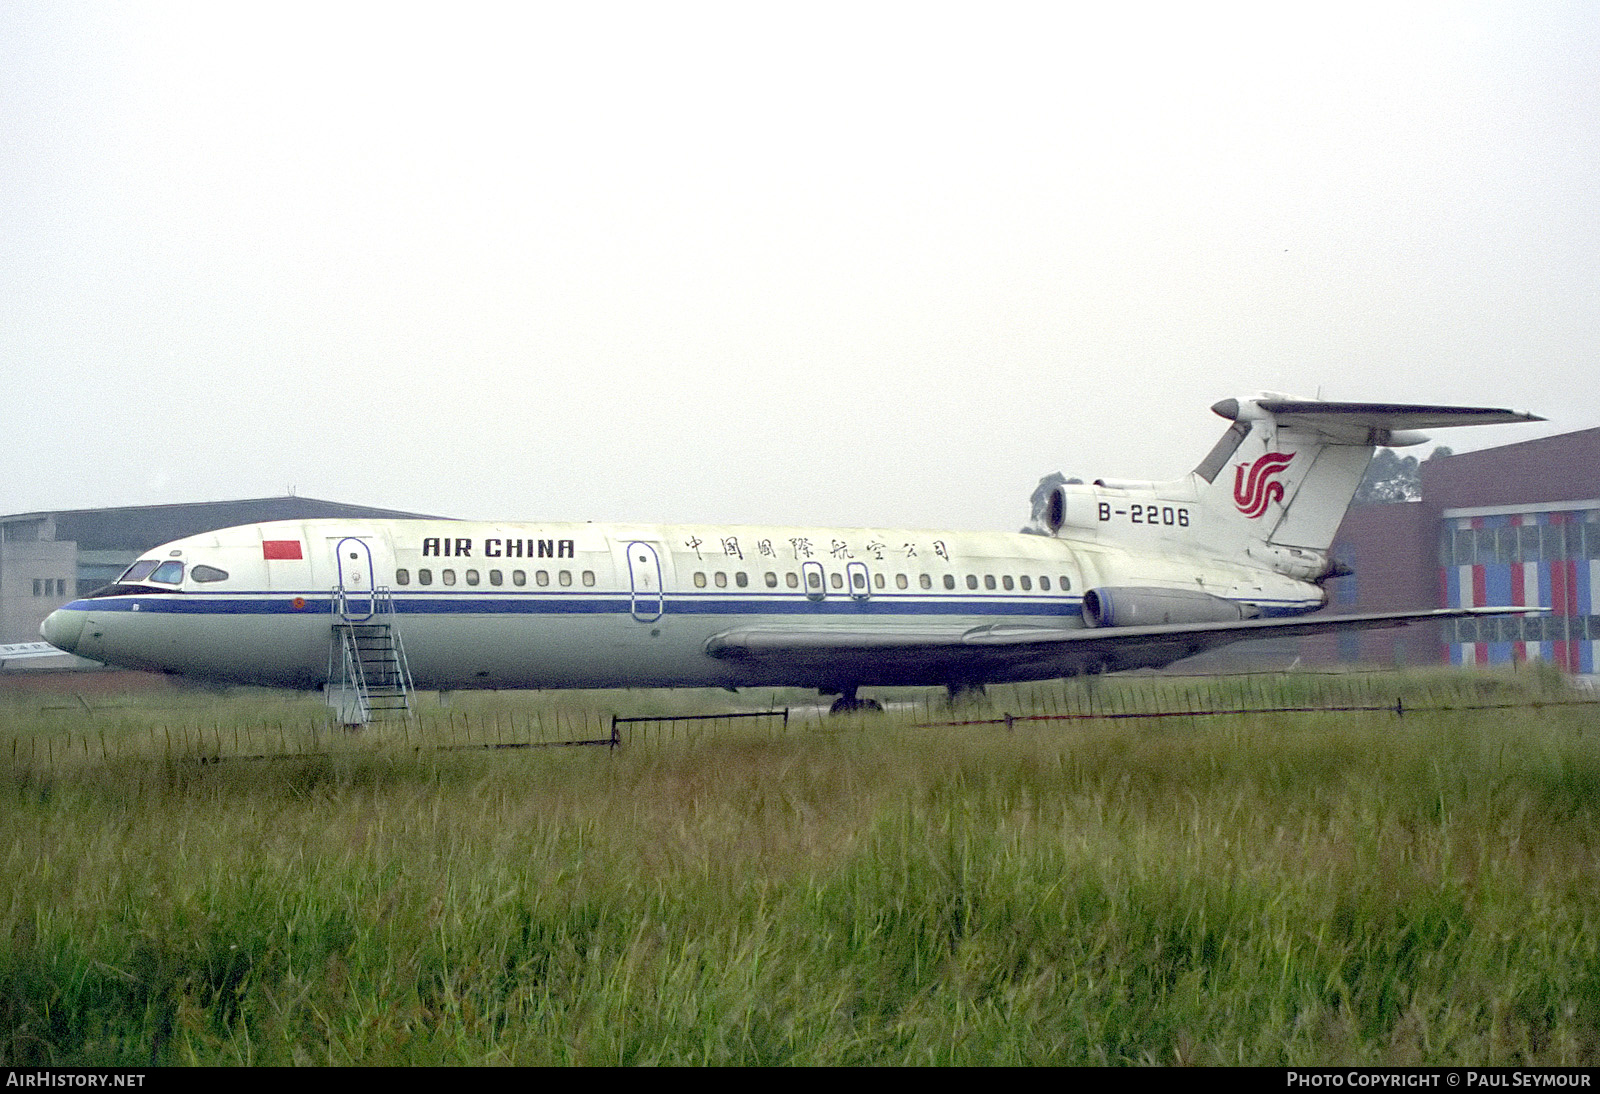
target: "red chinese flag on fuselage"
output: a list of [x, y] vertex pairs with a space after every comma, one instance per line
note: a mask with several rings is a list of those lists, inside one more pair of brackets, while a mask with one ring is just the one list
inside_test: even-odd
[[303, 560], [302, 545], [298, 540], [263, 540], [262, 545], [264, 560]]

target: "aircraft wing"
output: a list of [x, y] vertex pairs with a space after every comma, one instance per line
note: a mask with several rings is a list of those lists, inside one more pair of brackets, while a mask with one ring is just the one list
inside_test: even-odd
[[11, 661], [44, 657], [61, 657], [68, 656], [64, 651], [44, 642], [29, 642], [31, 643], [0, 644], [0, 664]]
[[920, 670], [927, 683], [970, 683], [1036, 676], [1041, 668], [1058, 669], [1057, 676], [1157, 665], [1238, 641], [1352, 630], [1385, 628], [1435, 620], [1543, 612], [1543, 608], [1476, 607], [1107, 628], [997, 624], [970, 627], [927, 625], [762, 624], [720, 632], [706, 641], [706, 651], [711, 657], [813, 672], [821, 679], [867, 683], [875, 678], [874, 668], [895, 667], [898, 678]]

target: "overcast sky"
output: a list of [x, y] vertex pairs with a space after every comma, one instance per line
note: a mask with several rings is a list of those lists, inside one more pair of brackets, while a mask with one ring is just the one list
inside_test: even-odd
[[1439, 434], [1458, 451], [1600, 424], [1600, 3], [1103, 4], [862, 3], [176, 4], [4, 0], [0, 8], [0, 412], [6, 446], [0, 512], [296, 494], [465, 517], [1018, 528], [1043, 473], [1163, 479], [1189, 471], [1224, 428], [1210, 403], [1263, 388], [1336, 398], [1513, 406], [1546, 415], [1551, 423]]

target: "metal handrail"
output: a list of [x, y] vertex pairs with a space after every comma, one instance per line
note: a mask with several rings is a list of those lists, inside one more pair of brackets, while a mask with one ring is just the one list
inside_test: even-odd
[[407, 713], [413, 711], [412, 698], [415, 688], [401, 634], [395, 621], [397, 613], [392, 589], [386, 586], [376, 586], [371, 593], [375, 617], [387, 616], [390, 636], [396, 663], [400, 676]]
[[358, 619], [350, 615], [348, 591], [336, 586], [330, 592], [331, 630], [339, 641], [330, 643], [328, 679], [330, 688], [334, 686], [337, 668], [337, 687], [342, 695], [354, 689], [361, 725], [372, 718], [371, 691], [360, 656], [361, 640], [356, 631], [356, 627], [370, 627], [381, 631], [387, 640], [394, 678], [390, 684], [398, 691], [407, 715], [414, 714], [413, 694], [415, 687], [401, 636], [395, 622], [396, 610], [392, 589], [380, 585], [368, 593], [362, 594], [370, 609]]

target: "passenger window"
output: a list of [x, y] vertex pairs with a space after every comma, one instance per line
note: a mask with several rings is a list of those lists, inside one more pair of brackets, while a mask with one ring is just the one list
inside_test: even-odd
[[748, 573], [742, 572], [735, 572], [735, 582], [738, 587], [743, 588], [748, 586]]
[[456, 575], [454, 569], [446, 569], [442, 571], [442, 583], [447, 586], [453, 586], [456, 582]]
[[954, 575], [945, 575], [943, 580], [944, 586], [947, 590], [952, 590], [956, 588], [956, 583]]
[[833, 588], [838, 589], [842, 589], [844, 584], [842, 575], [837, 572], [831, 573], [831, 583]]
[[1019, 580], [1022, 591], [1031, 591], [1032, 587], [1031, 577], [1028, 575], [1021, 575]]
[[996, 582], [993, 575], [984, 575], [984, 581], [985, 589], [991, 591], [996, 589]]
[[1041, 576], [1040, 581], [1040, 589], [1047, 592], [1051, 590], [1051, 579], [1047, 576]]
[[489, 585], [497, 587], [503, 585], [503, 572], [497, 569], [489, 570]]
[[808, 573], [808, 587], [815, 590], [822, 588], [822, 581], [820, 573], [813, 571]]
[[714, 585], [719, 588], [725, 588], [727, 584], [727, 578], [725, 573], [718, 571], [713, 576]]
[[572, 575], [570, 571], [563, 570], [558, 573], [558, 581], [561, 586], [566, 587], [570, 587], [572, 583]]
[[408, 585], [410, 581], [409, 571], [404, 568], [398, 568], [395, 573], [395, 580], [397, 585]]
[[770, 588], [776, 588], [778, 585], [778, 578], [776, 573], [770, 571], [765, 573], [764, 577], [766, 586]]
[[535, 582], [537, 586], [544, 587], [549, 586], [549, 575], [547, 571], [541, 570], [535, 571]]
[[862, 572], [858, 571], [853, 574], [852, 585], [857, 590], [865, 590], [867, 586], [866, 575]]
[[1069, 577], [1062, 575], [1060, 579], [1060, 587], [1062, 591], [1070, 590], [1071, 586]]
[[1008, 591], [1013, 590], [1014, 584], [1012, 576], [1008, 575], [1003, 575], [1002, 580], [1003, 588]]
[[932, 588], [932, 580], [930, 575], [926, 574], [921, 574], [919, 577], [919, 584], [922, 589], [927, 590]]
[[788, 572], [785, 576], [786, 586], [792, 589], [798, 588], [799, 584], [798, 576], [793, 572]]
[[193, 567], [189, 573], [193, 581], [205, 583], [216, 582], [226, 580], [229, 576], [227, 572], [217, 568], [202, 564], [198, 564]]
[[433, 581], [433, 575], [431, 569], [423, 568], [418, 570], [418, 580], [420, 585], [427, 586], [431, 585]]
[[177, 584], [182, 581], [184, 570], [184, 563], [174, 560], [170, 560], [161, 563], [150, 576], [149, 580], [157, 582]]
[[514, 570], [512, 576], [513, 584], [520, 587], [526, 585], [526, 573], [521, 570]]
[[706, 577], [703, 572], [696, 572], [693, 576], [693, 582], [696, 588], [705, 588], [707, 584]]
[[978, 579], [976, 575], [968, 574], [966, 580], [967, 587], [971, 590], [976, 590], [978, 587]]
[[885, 576], [881, 573], [874, 574], [874, 583], [876, 588], [881, 589], [885, 588]]
[[596, 581], [595, 572], [586, 570], [582, 572], [582, 582], [584, 586], [591, 587], [595, 585]]
[[896, 575], [896, 587], [903, 590], [908, 588], [909, 585], [908, 576], [902, 573]]
[[478, 586], [480, 579], [479, 572], [474, 569], [468, 569], [465, 573], [466, 584], [470, 586]]

